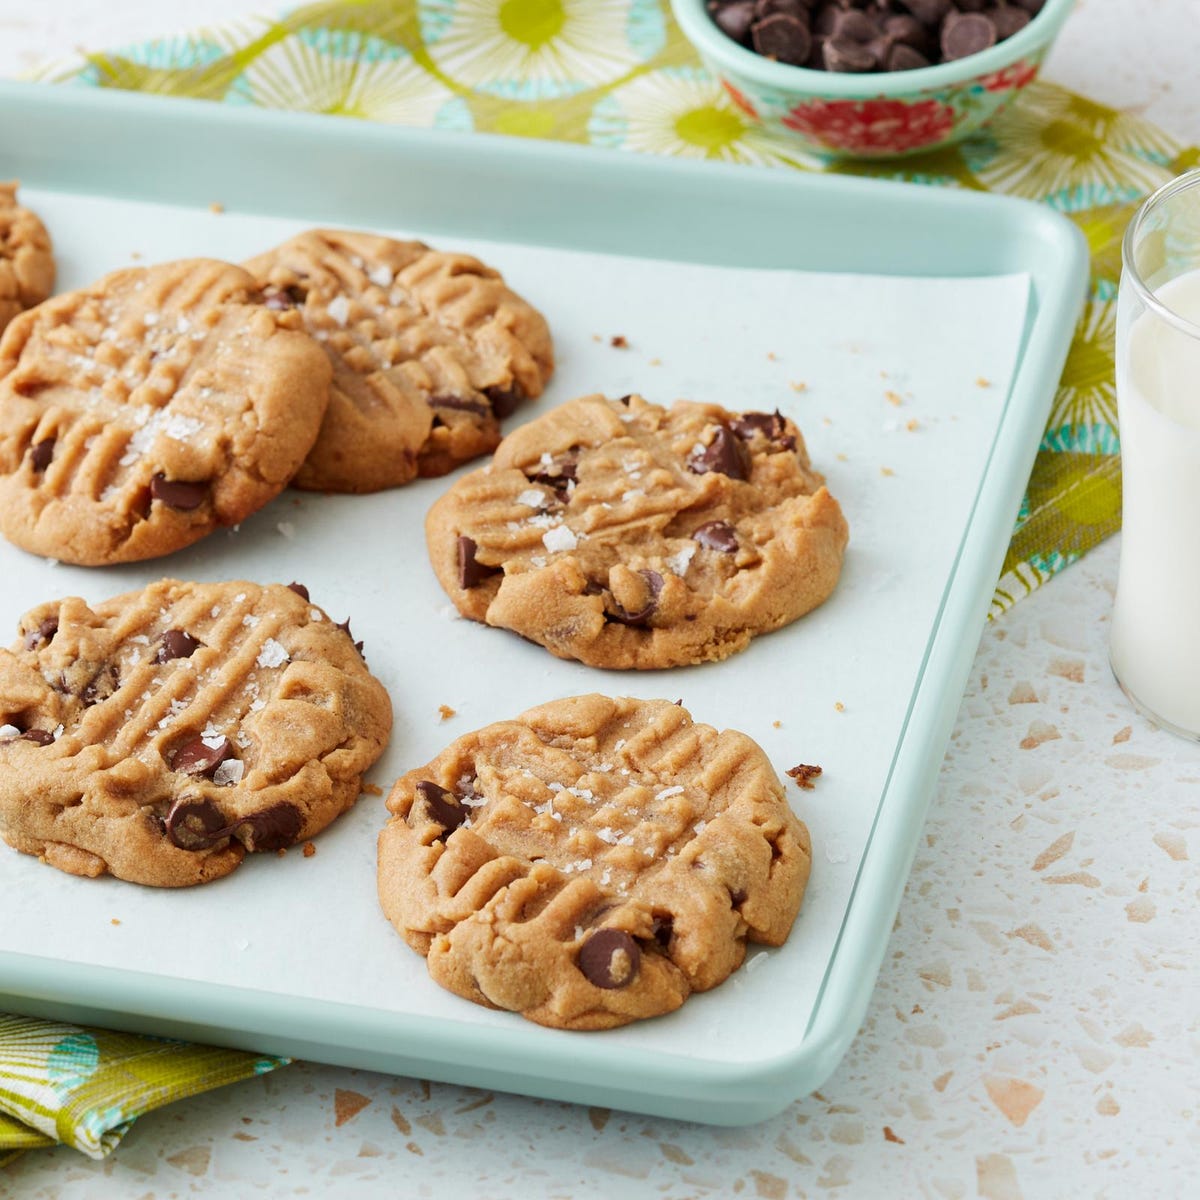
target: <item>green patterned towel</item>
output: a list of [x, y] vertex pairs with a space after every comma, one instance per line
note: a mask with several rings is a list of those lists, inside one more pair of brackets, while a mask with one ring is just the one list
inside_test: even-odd
[[[447, 130], [478, 131], [580, 142], [619, 150], [808, 170], [826, 169], [1010, 194], [1050, 204], [1077, 222], [1092, 248], [1092, 283], [991, 608], [998, 614], [1120, 527], [1120, 470], [1113, 372], [1115, 304], [1123, 229], [1142, 197], [1173, 176], [1200, 163], [1200, 154], [1146, 122], [1046, 83], [1033, 83], [989, 130], [957, 148], [892, 165], [825, 167], [757, 128], [701, 66], [660, 0], [331, 0], [293, 10], [279, 19], [258, 18], [79, 58], [38, 73], [46, 81], [205, 98], [226, 103], [310, 111]], [[136, 1116], [162, 1104], [279, 1066], [282, 1060], [0, 1016], [0, 1155], [63, 1140], [95, 1158], [110, 1152]]]
[[103, 1158], [114, 1149], [136, 1117], [174, 1100], [273, 1070], [288, 1060], [26, 1018], [0, 1015], [0, 1165], [24, 1149], [64, 1142], [93, 1158]]

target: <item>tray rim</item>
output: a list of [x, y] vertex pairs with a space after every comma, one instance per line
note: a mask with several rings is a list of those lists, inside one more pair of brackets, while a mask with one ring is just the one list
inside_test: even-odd
[[[38, 131], [74, 128], [77, 146], [90, 133], [119, 132], [125, 143], [105, 142], [118, 167], [135, 162], [141, 136], [170, 133], [183, 145], [181, 126], [222, 137], [231, 156], [266, 141], [329, 148], [460, 172], [465, 148], [477, 173], [544, 176], [570, 166], [562, 191], [599, 184], [657, 204], [655, 194], [703, 185], [710, 210], [729, 197], [777, 206], [787, 201], [866, 212], [882, 206], [919, 233], [914, 244], [925, 250], [944, 237], [946, 261], [931, 262], [924, 274], [997, 274], [1024, 269], [1031, 277], [1030, 308], [1018, 363], [953, 568], [948, 577], [843, 921], [809, 1024], [794, 1049], [771, 1058], [734, 1063], [660, 1054], [651, 1090], [631, 1087], [630, 1051], [613, 1054], [600, 1039], [516, 1026], [496, 1045], [495, 1030], [442, 1018], [401, 1017], [363, 1008], [0, 951], [0, 1006], [12, 1011], [118, 1027], [450, 1080], [711, 1123], [742, 1124], [765, 1119], [826, 1080], [852, 1042], [870, 1001], [1018, 507], [1083, 297], [1088, 265], [1085, 239], [1070, 221], [1045, 207], [1009, 198], [885, 181], [628, 154], [579, 145], [386, 126], [311, 115], [57, 85], [0, 82], [0, 116], [19, 109], [25, 122], [0, 121], [0, 165], [12, 141], [38, 142]], [[71, 160], [68, 144], [24, 152], [30, 186], [187, 203], [170, 195], [133, 193], [127, 175], [106, 187], [88, 187], [88, 153]], [[948, 248], [964, 229], [992, 235], [988, 245]], [[342, 1020], [341, 1041], [330, 1040], [332, 1010]], [[180, 1016], [199, 1007], [211, 1015], [205, 1021]], [[903, 264], [891, 272], [876, 265], [873, 273], [920, 273]], [[242, 199], [229, 207], [262, 211]], [[53, 181], [65, 178], [82, 182], [78, 189]], [[377, 1049], [386, 1033], [394, 1048]]]

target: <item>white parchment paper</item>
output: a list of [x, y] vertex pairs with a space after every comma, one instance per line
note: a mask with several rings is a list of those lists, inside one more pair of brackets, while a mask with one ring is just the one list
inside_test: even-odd
[[[669, 1017], [603, 1034], [616, 1045], [741, 1063], [775, 1056], [801, 1040], [826, 972], [928, 639], [1010, 385], [1029, 298], [1026, 275], [948, 280], [741, 270], [464, 240], [454, 242], [493, 263], [551, 322], [559, 358], [557, 374], [539, 403], [521, 409], [508, 428], [579, 394], [639, 392], [657, 403], [684, 397], [738, 409], [781, 410], [801, 425], [813, 460], [846, 511], [852, 535], [839, 588], [823, 608], [723, 663], [659, 673], [608, 673], [561, 661], [513, 636], [458, 619], [426, 564], [424, 512], [450, 481], [429, 480], [371, 497], [329, 497], [290, 491], [242, 525], [169, 558], [120, 568], [88, 569], [52, 564], [0, 543], [0, 642], [7, 642], [21, 613], [42, 600], [78, 593], [93, 602], [166, 575], [203, 580], [302, 581], [336, 621], [350, 616], [372, 668], [390, 690], [397, 718], [392, 744], [369, 778], [386, 791], [399, 773], [428, 760], [455, 736], [548, 699], [591, 691], [682, 699], [697, 720], [747, 732], [766, 748], [780, 773], [801, 761], [825, 769], [813, 792], [787, 787], [815, 842], [812, 879], [799, 920], [782, 950], [753, 951], [739, 974]], [[375, 837], [386, 816], [382, 798], [367, 796], [318, 839], [315, 857], [256, 855], [225, 880], [184, 891], [157, 891], [110, 879], [78, 880], [0, 846], [0, 949], [484, 1025], [502, 1033], [520, 1018], [474, 1006], [442, 992], [380, 914], [375, 893]], [[197, 254], [239, 261], [302, 228], [297, 222], [27, 191], [54, 235], [64, 289], [120, 266]], [[458, 712], [442, 722], [440, 704]]]

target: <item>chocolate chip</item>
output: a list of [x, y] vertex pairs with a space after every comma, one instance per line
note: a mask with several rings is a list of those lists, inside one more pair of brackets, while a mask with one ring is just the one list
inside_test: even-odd
[[19, 740], [25, 740], [42, 747], [52, 744], [55, 739], [52, 732], [39, 729], [31, 729], [22, 733]]
[[56, 616], [46, 618], [40, 623], [36, 630], [31, 630], [26, 633], [23, 645], [26, 650], [32, 650], [52, 641], [59, 628], [59, 621]]
[[861, 11], [851, 10], [842, 14], [837, 21], [831, 36], [836, 39], [853, 41], [865, 45], [879, 36], [882, 31], [880, 23]]
[[523, 390], [515, 384], [511, 389], [504, 389], [497, 386], [488, 387], [483, 390], [491, 405], [492, 411], [497, 419], [504, 419], [512, 415], [520, 401], [525, 398]]
[[90, 707], [107, 699], [114, 694], [118, 687], [118, 680], [115, 668], [110, 664], [105, 664], [85, 686], [80, 694], [80, 698], [85, 707]]
[[548, 464], [538, 466], [533, 474], [526, 473], [530, 481], [553, 488], [557, 499], [564, 503], [570, 496], [570, 485], [577, 482], [578, 456], [572, 452], [552, 459]]
[[363, 652], [364, 641], [355, 641], [352, 634], [350, 626], [350, 620], [348, 617], [344, 622], [337, 624], [336, 627], [344, 632], [349, 637], [357, 652], [365, 659]]
[[737, 552], [738, 542], [734, 528], [726, 522], [718, 520], [706, 523], [694, 530], [691, 536], [700, 546], [712, 550], [725, 553]]
[[935, 43], [928, 30], [914, 16], [906, 14], [897, 14], [887, 17], [883, 22], [883, 33], [895, 43], [907, 45], [924, 53], [929, 53], [933, 51]]
[[233, 747], [228, 738], [222, 736], [215, 747], [206, 744], [203, 737], [197, 737], [177, 748], [171, 760], [171, 770], [191, 776], [211, 778], [220, 764], [234, 756]]
[[623, 988], [632, 983], [638, 974], [641, 954], [638, 945], [630, 935], [624, 931], [606, 928], [597, 931], [589, 936], [580, 949], [578, 956], [578, 968], [593, 985], [606, 989]]
[[926, 26], [936, 27], [950, 11], [951, 7], [950, 0], [899, 0], [900, 4], [904, 7], [919, 21]]
[[811, 34], [804, 24], [793, 15], [776, 14], [759, 21], [753, 27], [753, 45], [756, 52], [762, 56], [792, 65], [803, 65], [807, 60], [811, 50]]
[[652, 933], [656, 942], [664, 951], [668, 949], [673, 933], [673, 917], [669, 915], [660, 915], [656, 914], [653, 919]]
[[889, 49], [884, 65], [888, 71], [900, 71], [918, 69], [931, 65], [930, 60], [918, 50], [904, 43], [896, 43]]
[[730, 892], [730, 903], [732, 908], [737, 908], [747, 900], [748, 894], [745, 890], [739, 889]]
[[282, 849], [294, 843], [301, 829], [302, 819], [299, 810], [291, 804], [280, 803], [235, 822], [232, 828], [237, 831], [240, 840], [252, 851], [273, 851]]
[[632, 398], [632, 394], [627, 394], [620, 397], [618, 402], [624, 406], [628, 407]]
[[442, 827], [446, 837], [461, 825], [467, 817], [466, 810], [455, 795], [451, 792], [430, 781], [420, 781], [416, 785], [417, 800], [424, 803], [427, 817]]
[[631, 613], [627, 611], [613, 598], [613, 609], [605, 612], [605, 616], [618, 623], [632, 626], [644, 624], [657, 610], [657, 601], [664, 584], [661, 574], [652, 570], [645, 569], [638, 572], [646, 582], [648, 594], [648, 600], [641, 610]]
[[688, 461], [688, 467], [693, 473], [702, 474], [713, 472], [720, 473], [743, 482], [749, 478], [751, 469], [750, 455], [743, 442], [723, 426], [719, 426], [709, 444], [698, 453], [694, 453]]
[[987, 16], [981, 13], [961, 13], [947, 18], [941, 30], [941, 46], [944, 61], [951, 61], [967, 57], [987, 49], [995, 44], [997, 36], [996, 27]]
[[173, 803], [163, 822], [164, 831], [169, 840], [180, 849], [191, 851], [205, 849], [229, 834], [220, 810], [208, 799], [180, 799]]
[[205, 482], [175, 481], [167, 480], [163, 473], [159, 472], [152, 477], [150, 488], [152, 498], [160, 501], [169, 507], [181, 511], [192, 511], [201, 506], [208, 494], [209, 484]]
[[447, 394], [436, 394], [428, 400], [430, 407], [469, 412], [481, 416], [490, 415], [491, 411], [488, 405], [476, 400]]
[[269, 309], [277, 311], [285, 311], [297, 307], [297, 300], [291, 293], [292, 289], [266, 288], [264, 292], [264, 304]]
[[1031, 19], [1030, 14], [1022, 9], [1008, 6], [989, 10], [987, 14], [995, 26], [997, 33], [997, 40], [1007, 39], [1025, 27]]
[[479, 562], [476, 557], [477, 545], [473, 539], [461, 534], [457, 539], [457, 557], [459, 586], [465, 589], [473, 588], [488, 578], [501, 572], [500, 568], [488, 566]]
[[183, 630], [170, 629], [163, 634], [161, 644], [155, 658], [155, 662], [161, 664], [175, 659], [188, 658], [204, 644]]
[[35, 443], [30, 450], [30, 459], [32, 467], [35, 472], [43, 472], [50, 464], [53, 458], [56, 439], [50, 438]]
[[864, 73], [873, 70], [877, 64], [875, 54], [865, 45], [847, 38], [832, 37], [825, 42], [823, 51], [825, 67], [829, 72], [844, 73]]
[[308, 602], [310, 599], [309, 589], [304, 585], [294, 581], [287, 585], [288, 589], [293, 591], [305, 601]]
[[737, 2], [723, 5], [713, 11], [713, 20], [723, 32], [737, 42], [745, 42], [749, 36], [751, 26], [755, 19], [755, 0], [737, 0]]
[[782, 441], [786, 435], [786, 421], [777, 409], [774, 413], [746, 412], [734, 418], [731, 422], [731, 427], [738, 436], [745, 440], [750, 440], [756, 433], [760, 433], [770, 441]]
[[808, 16], [808, 10], [812, 7], [813, 0], [755, 0], [755, 12], [757, 18], [762, 19], [775, 14], [780, 13], [795, 17], [803, 20]]
[[823, 37], [832, 36], [846, 10], [839, 4], [830, 2], [823, 5], [813, 17], [812, 28], [814, 34]]

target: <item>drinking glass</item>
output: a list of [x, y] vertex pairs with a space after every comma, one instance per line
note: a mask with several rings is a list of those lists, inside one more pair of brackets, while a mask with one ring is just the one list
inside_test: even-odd
[[1123, 525], [1118, 582], [1111, 627], [1110, 660], [1116, 679], [1135, 707], [1158, 725], [1182, 736], [1200, 741], [1200, 169], [1169, 182], [1142, 205], [1125, 234], [1118, 304], [1116, 343], [1116, 375], [1123, 478]]

